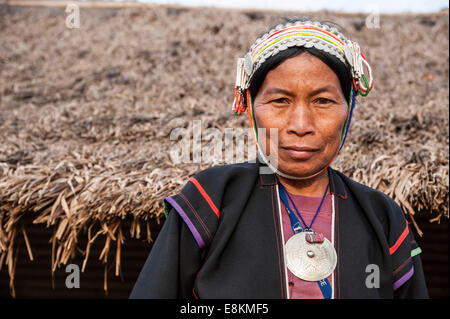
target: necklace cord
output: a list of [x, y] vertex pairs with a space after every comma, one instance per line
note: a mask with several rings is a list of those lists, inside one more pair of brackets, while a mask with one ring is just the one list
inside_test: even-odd
[[[292, 204], [301, 220], [306, 231], [310, 230], [315, 220], [319, 213], [327, 194], [329, 186], [329, 183], [328, 183], [325, 191], [320, 203], [312, 220], [309, 227], [307, 227], [307, 225], [299, 211], [296, 206], [290, 195], [282, 184], [279, 181], [280, 188], [283, 193], [287, 195]], [[289, 203], [284, 203], [288, 211], [290, 210]]]

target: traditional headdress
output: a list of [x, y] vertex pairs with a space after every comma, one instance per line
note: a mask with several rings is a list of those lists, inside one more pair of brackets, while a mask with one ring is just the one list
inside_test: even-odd
[[[258, 69], [266, 60], [282, 51], [295, 46], [299, 46], [307, 48], [315, 48], [325, 52], [339, 59], [343, 64], [349, 68], [353, 84], [351, 88], [349, 104], [347, 116], [341, 138], [340, 151], [345, 141], [350, 123], [354, 105], [356, 93], [358, 93], [362, 96], [367, 96], [373, 87], [373, 80], [372, 71], [368, 62], [364, 55], [361, 51], [358, 43], [348, 39], [334, 27], [329, 26], [316, 21], [297, 21], [292, 23], [280, 24], [256, 40], [244, 58], [239, 58], [237, 62], [237, 69], [235, 89], [235, 97], [232, 108], [235, 114], [239, 115], [247, 109], [252, 130], [253, 137], [260, 151], [255, 121], [253, 111], [253, 107], [249, 88], [252, 77]], [[364, 73], [363, 64], [366, 68], [368, 77], [368, 82]], [[259, 152], [264, 157], [265, 156]]]

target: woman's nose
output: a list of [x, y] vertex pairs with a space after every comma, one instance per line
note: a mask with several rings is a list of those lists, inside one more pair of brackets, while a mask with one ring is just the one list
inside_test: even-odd
[[286, 129], [288, 133], [293, 134], [300, 136], [308, 135], [309, 134], [313, 134], [314, 130], [314, 120], [311, 108], [304, 103], [300, 103], [296, 105], [292, 105], [290, 109], [287, 113], [286, 124]]

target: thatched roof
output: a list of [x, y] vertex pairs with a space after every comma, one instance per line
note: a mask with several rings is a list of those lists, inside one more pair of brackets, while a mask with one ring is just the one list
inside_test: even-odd
[[[1, 10], [0, 67], [0, 266], [8, 266], [13, 288], [15, 244], [23, 239], [32, 259], [32, 243], [27, 240], [23, 217], [31, 215], [34, 222], [55, 229], [51, 242], [53, 269], [68, 262], [77, 251], [77, 239], [86, 232], [89, 240], [88, 247], [79, 247], [88, 261], [90, 244], [102, 237], [106, 244], [101, 256], [89, 257], [116, 263], [116, 275], [120, 266], [120, 243], [129, 236], [151, 240], [148, 223], [159, 222], [162, 216], [162, 198], [179, 190], [193, 174], [206, 167], [195, 164], [174, 165], [169, 156], [169, 150], [176, 142], [168, 140], [171, 130], [177, 127], [191, 127], [193, 118], [201, 120], [203, 128], [247, 127], [246, 117], [235, 118], [231, 113], [236, 59], [244, 54], [255, 37], [279, 20], [279, 16], [291, 16], [296, 13], [163, 7], [143, 9], [82, 9], [80, 29], [67, 29], [64, 24], [66, 16], [63, 8], [12, 8]], [[414, 214], [426, 214], [435, 221], [448, 216], [449, 86], [449, 35], [448, 11], [438, 14], [416, 15], [381, 15], [381, 29], [369, 29], [364, 26], [365, 16], [319, 12], [307, 16], [337, 22], [349, 37], [359, 42], [374, 71], [374, 90], [366, 99], [359, 98], [347, 144], [334, 166], [356, 180], [383, 191], [395, 199], [412, 218]], [[134, 221], [131, 233], [122, 233], [122, 219], [131, 217]]]

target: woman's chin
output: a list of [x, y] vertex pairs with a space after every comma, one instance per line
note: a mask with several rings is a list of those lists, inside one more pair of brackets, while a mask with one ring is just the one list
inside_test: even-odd
[[297, 164], [284, 165], [283, 163], [279, 163], [278, 170], [282, 175], [283, 176], [287, 178], [300, 178], [298, 179], [310, 177], [318, 173], [323, 168], [321, 167], [317, 167], [316, 165], [312, 166], [308, 165], [305, 165], [305, 163], [299, 164], [295, 163]]

